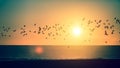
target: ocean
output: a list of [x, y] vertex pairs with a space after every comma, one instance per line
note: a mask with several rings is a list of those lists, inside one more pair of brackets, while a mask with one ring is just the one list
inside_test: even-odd
[[112, 45], [100, 46], [101, 45], [97, 46], [99, 45], [88, 46], [84, 45], [86, 46], [82, 45], [83, 46], [79, 45], [68, 45], [70, 46], [66, 45], [0, 45], [0, 58], [3, 58], [1, 59], [2, 61], [4, 57], [5, 59], [7, 58], [11, 59], [9, 58], [16, 59], [41, 59], [56, 60], [61, 60], [68, 59], [66, 60], [73, 59], [120, 59], [120, 53], [119, 55], [120, 50], [120, 46], [118, 45], [110, 46]]
[[120, 53], [119, 55], [120, 50], [120, 46], [119, 45], [109, 46], [111, 45], [105, 46], [95, 46], [97, 45], [91, 46], [75, 46], [71, 45], [67, 46], [56, 45], [0, 45], [0, 66], [4, 68], [21, 68], [25, 67], [24, 68], [32, 67], [33, 68], [112, 68], [119, 68], [120, 66]]

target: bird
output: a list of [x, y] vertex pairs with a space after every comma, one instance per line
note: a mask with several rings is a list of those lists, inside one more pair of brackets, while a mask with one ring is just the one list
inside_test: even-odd
[[33, 25], [36, 26], [36, 24]]
[[22, 26], [25, 27], [26, 27], [26, 25]]
[[37, 27], [39, 28], [39, 31], [41, 31], [41, 27]]
[[45, 34], [43, 30], [42, 33], [43, 34]]
[[10, 37], [11, 37], [11, 35], [7, 35]]
[[103, 23], [103, 25], [106, 25], [106, 23]]
[[109, 26], [104, 26], [105, 29], [109, 29]]
[[57, 31], [56, 34], [57, 35], [58, 35]]
[[44, 38], [47, 39], [47, 38], [48, 37]]
[[28, 31], [31, 32], [31, 30]]
[[13, 32], [16, 32], [16, 30], [13, 30]]
[[101, 26], [99, 25], [95, 26], [98, 28]]
[[111, 25], [110, 28], [111, 29], [115, 26], [113, 25]]
[[48, 30], [52, 29], [50, 28], [52, 27], [48, 27]]
[[95, 19], [94, 22], [97, 22]]
[[24, 34], [22, 35], [24, 36], [28, 35], [26, 34], [28, 33]]
[[103, 20], [99, 20], [99, 23], [103, 22], [101, 21]]
[[93, 28], [89, 30], [92, 32], [94, 32], [95, 28]]
[[108, 43], [106, 40], [105, 43]]
[[70, 48], [69, 44], [67, 47], [68, 48]]
[[117, 24], [118, 22], [120, 25], [120, 20], [118, 18], [114, 18]]
[[35, 33], [36, 33], [36, 31], [32, 32]]
[[108, 20], [107, 18], [106, 22], [110, 21]]
[[108, 35], [107, 31], [105, 29], [105, 35]]
[[40, 31], [38, 31], [38, 34], [40, 34]]
[[114, 34], [114, 31], [116, 30], [112, 30], [111, 34]]

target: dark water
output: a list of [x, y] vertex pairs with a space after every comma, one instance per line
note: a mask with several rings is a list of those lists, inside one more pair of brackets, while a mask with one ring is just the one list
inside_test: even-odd
[[[52, 59], [56, 60], [69, 59], [67, 60], [72, 59], [120, 59], [120, 47], [119, 45], [109, 46], [111, 45], [105, 46], [94, 46], [96, 45], [92, 46], [72, 46], [74, 45], [69, 46], [65, 46], [61, 45], [63, 46], [58, 45], [54, 46], [50, 45], [36, 45], [38, 46], [34, 45], [0, 45], [0, 58], [3, 58], [0, 60], [4, 60], [2, 59], [6, 60], [6, 58], [8, 59], [12, 58], [13, 59]], [[37, 53], [36, 50], [37, 48], [41, 48], [42, 50], [42, 52], [41, 53]]]
[[[26, 68], [30, 67], [37, 68], [112, 68], [119, 68], [120, 66], [120, 47], [119, 45], [109, 46], [111, 45], [105, 46], [56, 46], [48, 45], [50, 46], [44, 45], [37, 46], [31, 45], [0, 45], [0, 66], [4, 68], [22, 68], [22, 67]], [[42, 48], [43, 51], [40, 53], [36, 53], [36, 48]]]

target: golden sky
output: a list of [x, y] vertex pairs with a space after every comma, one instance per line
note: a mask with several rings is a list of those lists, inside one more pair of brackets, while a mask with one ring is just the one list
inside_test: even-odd
[[[1, 24], [1, 32], [2, 33], [8, 36], [2, 37], [2, 34], [1, 34], [0, 39], [0, 44], [26, 44], [33, 45], [31, 44], [40, 45], [113, 45], [120, 44], [120, 33], [119, 35], [120, 29], [120, 25], [118, 24], [116, 24], [116, 22], [114, 18], [115, 17], [119, 18], [117, 7], [119, 6], [117, 2], [99, 1], [75, 1], [51, 1], [27, 1], [27, 0], [24, 2], [8, 2], [6, 6], [6, 4], [1, 7], [0, 14], [4, 13], [3, 14], [4, 17], [1, 20], [1, 22], [6, 22]], [[38, 31], [38, 28], [41, 27], [41, 28], [46, 27], [46, 24], [49, 27], [51, 27], [51, 29], [47, 31], [45, 31], [45, 34], [42, 34], [42, 33], [38, 35], [37, 32], [35, 33], [34, 31]], [[4, 24], [6, 27], [12, 27], [11, 30], [12, 31], [6, 32], [2, 31], [6, 28], [2, 28]], [[23, 37], [24, 36], [19, 33], [23, 30], [20, 29], [24, 27], [23, 32], [25, 28], [25, 30], [27, 33], [27, 35]], [[58, 33], [61, 36], [56, 35], [53, 37], [48, 37], [48, 35], [51, 31], [54, 34]], [[57, 29], [61, 27], [64, 29], [57, 31], [53, 27], [56, 25], [54, 24], [59, 24], [59, 26], [56, 26]], [[106, 28], [104, 27], [108, 25], [109, 28], [113, 25], [115, 26], [114, 29], [104, 29]], [[13, 8], [17, 8], [13, 10], [8, 9], [9, 7], [7, 6], [10, 6]], [[113, 30], [115, 30], [114, 34], [111, 34]], [[106, 30], [108, 35], [105, 35], [105, 32]], [[90, 22], [92, 22], [91, 24], [87, 24]], [[16, 30], [16, 32], [13, 32], [13, 30]], [[101, 22], [97, 24], [98, 23], [101, 19]], [[16, 6], [15, 5], [20, 7], [13, 7]], [[7, 37], [10, 35], [11, 35], [11, 37]], [[11, 4], [14, 4], [14, 6], [13, 5], [11, 6]], [[6, 11], [9, 10], [10, 10], [10, 12]], [[98, 29], [97, 26], [100, 26]], [[18, 4], [18, 5], [15, 4], [19, 3]], [[11, 12], [13, 11], [14, 13]], [[26, 25], [25, 27], [23, 26]], [[76, 32], [77, 34], [74, 33]], [[7, 18], [7, 22], [6, 20]]]

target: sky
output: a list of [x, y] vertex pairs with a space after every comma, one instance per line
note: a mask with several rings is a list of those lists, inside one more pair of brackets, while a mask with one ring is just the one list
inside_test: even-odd
[[[41, 45], [119, 45], [120, 43], [120, 33], [119, 35], [120, 30], [120, 26], [119, 24], [115, 24], [116, 22], [116, 20], [114, 20], [115, 17], [119, 19], [120, 19], [120, 13], [119, 15], [120, 9], [119, 10], [120, 2], [119, 0], [0, 0], [0, 29], [1, 34], [0, 39], [0, 44], [12, 44], [14, 45], [19, 44], [23, 45], [25, 44], [32, 45], [30, 44]], [[43, 34], [38, 35], [35, 31], [38, 30], [38, 27], [46, 27], [46, 25], [51, 27], [55, 25], [55, 24], [59, 24], [59, 26], [61, 26], [65, 29], [62, 31], [58, 31], [58, 34], [62, 35], [60, 36], [48, 37], [49, 32], [50, 32], [54, 33], [52, 34], [53, 36], [55, 32], [57, 34], [53, 27], [50, 31], [45, 31], [45, 32], [44, 36]], [[110, 23], [110, 26], [115, 25], [114, 29], [116, 34], [110, 35], [113, 30], [107, 29], [109, 30], [106, 30], [108, 34], [108, 36], [104, 35], [105, 34], [105, 30], [103, 25], [98, 29], [96, 28], [95, 32], [92, 32], [92, 36], [89, 36], [90, 32], [90, 30], [94, 29], [95, 26], [99, 26], [93, 21], [97, 20], [96, 21], [102, 20], [102, 25], [105, 21], [105, 24], [107, 19], [108, 20], [110, 21], [106, 23]], [[72, 31], [72, 30], [77, 27], [81, 28], [81, 34], [80, 34], [77, 36], [74, 35]], [[28, 35], [23, 37], [24, 34], [20, 35], [22, 34], [19, 33], [25, 30], [28, 34], [26, 34]], [[10, 31], [6, 32], [3, 30], [9, 27], [11, 27]], [[90, 24], [88, 28], [87, 24], [88, 26], [88, 21], [91, 21], [95, 23]], [[7, 36], [2, 37], [2, 33]], [[11, 32], [15, 30], [17, 31], [15, 32]], [[23, 29], [21, 31], [21, 28], [25, 28]], [[62, 33], [65, 31], [67, 33]], [[5, 26], [5, 28], [2, 27]], [[23, 26], [26, 25], [25, 27]]]

